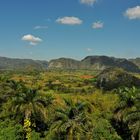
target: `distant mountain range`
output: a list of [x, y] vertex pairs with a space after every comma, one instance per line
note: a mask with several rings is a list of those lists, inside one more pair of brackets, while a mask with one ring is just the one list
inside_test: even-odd
[[5, 70], [21, 70], [30, 69], [28, 70], [32, 69], [31, 70], [35, 69], [39, 70], [43, 70], [47, 69], [48, 66], [48, 62], [46, 61], [35, 60], [29, 59], [17, 59], [2, 57], [0, 57], [0, 69]]
[[0, 57], [0, 69], [9, 70], [16, 70], [33, 69], [39, 70], [54, 69], [84, 69], [103, 70], [107, 68], [113, 67], [122, 68], [127, 71], [134, 72], [140, 72], [140, 58], [132, 59], [124, 59], [112, 57], [104, 56], [88, 56], [83, 59], [84, 60], [79, 61], [74, 59], [66, 58], [61, 58], [52, 60], [48, 62], [48, 61], [35, 60], [29, 59], [17, 59], [2, 57]]
[[134, 63], [134, 60], [136, 59], [131, 60], [131, 61], [127, 59], [123, 59], [111, 57], [105, 56], [88, 56], [83, 59], [84, 60], [79, 61], [72, 59], [66, 58], [62, 58], [51, 60], [48, 64], [48, 68], [51, 69], [57, 69], [55, 68], [64, 69], [90, 69], [99, 70], [103, 70], [107, 68], [114, 67], [121, 68], [127, 71], [134, 72], [140, 72], [140, 69], [136, 63]]
[[137, 59], [128, 59], [140, 68], [140, 58], [135, 58]]

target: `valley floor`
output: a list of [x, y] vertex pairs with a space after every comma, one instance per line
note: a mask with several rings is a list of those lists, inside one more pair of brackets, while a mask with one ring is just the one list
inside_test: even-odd
[[[140, 104], [140, 89], [133, 86], [129, 88], [127, 87], [121, 87], [109, 91], [102, 89], [97, 88], [96, 84], [99, 71], [77, 70], [50, 70], [46, 71], [18, 71], [14, 72], [10, 71], [1, 71], [0, 74], [0, 140], [72, 140], [102, 140], [140, 140], [140, 114], [139, 110]], [[138, 74], [135, 76], [140, 77], [140, 75]]]

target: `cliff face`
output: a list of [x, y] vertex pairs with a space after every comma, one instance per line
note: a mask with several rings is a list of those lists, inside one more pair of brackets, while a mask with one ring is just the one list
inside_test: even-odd
[[107, 68], [114, 67], [121, 68], [127, 71], [134, 72], [140, 72], [140, 69], [135, 64], [131, 62], [126, 59], [121, 59], [112, 57], [102, 56], [87, 56], [87, 57], [80, 61], [74, 60], [75, 59], [62, 58], [56, 59], [49, 62], [48, 67], [48, 68], [52, 69], [56, 68], [65, 69], [90, 69], [99, 70], [103, 70]]
[[137, 66], [128, 60], [127, 59], [123, 59], [111, 57], [103, 56], [90, 56], [86, 57], [86, 58], [82, 60], [82, 64], [83, 62], [85, 66], [87, 63], [89, 68], [93, 68], [99, 70], [103, 70], [107, 68], [114, 67], [121, 68], [127, 71], [135, 72], [139, 72], [140, 71], [138, 67], [139, 66]]
[[81, 68], [81, 64], [80, 61], [74, 60], [75, 59], [63, 58], [58, 58], [60, 59], [55, 59], [50, 61], [48, 67], [48, 68], [53, 69], [55, 68], [60, 69], [80, 69]]

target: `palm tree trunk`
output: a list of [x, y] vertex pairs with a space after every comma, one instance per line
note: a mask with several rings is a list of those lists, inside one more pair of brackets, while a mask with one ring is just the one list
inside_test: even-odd
[[27, 109], [25, 112], [24, 126], [24, 130], [26, 134], [26, 138], [27, 140], [31, 140], [31, 127], [30, 129], [31, 125], [30, 116], [31, 116], [31, 112]]
[[69, 129], [68, 136], [67, 140], [73, 140], [73, 132], [71, 126]]
[[31, 111], [27, 109], [25, 111], [25, 119], [29, 119], [31, 116]]

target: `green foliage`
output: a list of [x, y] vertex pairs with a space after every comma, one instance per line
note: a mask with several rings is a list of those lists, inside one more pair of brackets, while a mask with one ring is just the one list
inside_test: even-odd
[[90, 115], [89, 114], [89, 108], [88, 104], [87, 104], [83, 102], [79, 102], [75, 103], [70, 99], [64, 99], [66, 106], [64, 108], [60, 108], [56, 109], [56, 115], [53, 121], [53, 123], [50, 128], [50, 132], [53, 133], [54, 133], [54, 135], [61, 138], [62, 137], [67, 136], [67, 139], [72, 139], [76, 138], [79, 139], [84, 136], [84, 138], [86, 134], [88, 138], [88, 132], [90, 132], [92, 125], [92, 119]]
[[40, 138], [40, 133], [33, 131], [32, 130], [31, 136], [31, 140], [44, 140]]
[[81, 79], [81, 75], [88, 74], [92, 75], [94, 73], [90, 71], [78, 71], [74, 70], [70, 71], [54, 71], [40, 72], [41, 73], [33, 72], [24, 73], [18, 72], [4, 72], [0, 74], [0, 140], [26, 140], [24, 139], [33, 140], [101, 140], [131, 140], [140, 138], [140, 90], [134, 87], [130, 88], [119, 88], [116, 92], [112, 91], [105, 91], [98, 89], [94, 86], [95, 82], [93, 80], [89, 80]]
[[4, 121], [0, 121], [0, 140], [23, 140], [24, 136], [23, 129], [22, 125], [16, 123], [16, 122], [10, 120], [6, 120]]
[[111, 90], [116, 89], [120, 87], [131, 87], [133, 86], [140, 87], [140, 79], [138, 78], [134, 75], [123, 70], [124, 69], [114, 68], [110, 68], [106, 69], [100, 73], [97, 77], [97, 87], [100, 88], [104, 89], [105, 90]]
[[116, 110], [116, 116], [115, 116], [118, 121], [123, 121], [121, 122], [127, 123], [129, 130], [130, 128], [131, 134], [131, 138], [133, 139], [137, 138], [135, 139], [140, 139], [140, 109], [139, 111], [140, 107], [140, 89], [137, 89], [134, 87], [130, 88], [126, 88], [120, 89], [119, 88], [118, 93], [120, 97], [120, 102]]
[[96, 121], [93, 131], [93, 140], [122, 140], [120, 136], [118, 136], [116, 132], [109, 122], [108, 120], [104, 119], [100, 119]]

